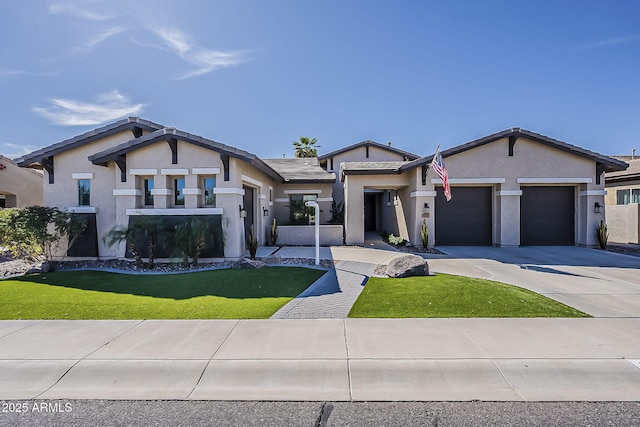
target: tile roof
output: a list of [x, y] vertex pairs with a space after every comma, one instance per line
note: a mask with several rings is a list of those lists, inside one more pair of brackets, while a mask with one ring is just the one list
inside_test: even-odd
[[[444, 158], [499, 140], [505, 138], [513, 138], [516, 140], [521, 137], [568, 152], [583, 157], [587, 158], [603, 165], [606, 172], [626, 170], [627, 164], [620, 160], [591, 151], [556, 139], [533, 132], [528, 130], [515, 127], [486, 136], [482, 138], [441, 151], [442, 157]], [[410, 162], [402, 166], [402, 171], [429, 164], [432, 160], [433, 154]]]
[[209, 139], [172, 128], [163, 128], [147, 135], [137, 138], [131, 140], [119, 145], [89, 156], [89, 160], [95, 164], [104, 164], [111, 160], [116, 160], [119, 156], [159, 141], [168, 141], [174, 139], [183, 141], [222, 153], [232, 157], [247, 161], [271, 177], [278, 180], [284, 179], [269, 166], [255, 155], [246, 151], [217, 142], [213, 140]]
[[383, 144], [370, 140], [365, 140], [346, 147], [318, 156], [318, 160], [324, 160], [336, 155], [361, 147], [371, 146], [398, 154], [410, 160], [418, 159], [420, 157], [419, 155], [402, 150], [387, 144], [388, 145]]
[[23, 167], [39, 162], [43, 159], [96, 140], [128, 129], [133, 131], [137, 128], [142, 130], [153, 131], [164, 128], [164, 126], [147, 120], [136, 117], [130, 117], [118, 121], [62, 141], [35, 151], [15, 160], [16, 164]]
[[336, 181], [336, 174], [325, 171], [320, 165], [317, 158], [285, 158], [281, 159], [263, 159], [263, 161], [279, 174], [287, 182], [323, 182], [332, 183]]

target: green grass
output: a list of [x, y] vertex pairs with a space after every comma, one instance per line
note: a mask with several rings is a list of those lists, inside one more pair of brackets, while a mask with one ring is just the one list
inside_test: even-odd
[[440, 318], [463, 317], [590, 317], [590, 316], [556, 301], [522, 288], [487, 280], [440, 274], [433, 276], [412, 277], [400, 279], [380, 278], [370, 278], [348, 317], [361, 318]]
[[297, 267], [267, 267], [259, 269], [233, 269], [169, 275], [132, 275], [93, 271], [74, 271], [32, 275], [0, 280], [0, 319], [212, 319], [267, 318], [325, 273], [324, 271]]

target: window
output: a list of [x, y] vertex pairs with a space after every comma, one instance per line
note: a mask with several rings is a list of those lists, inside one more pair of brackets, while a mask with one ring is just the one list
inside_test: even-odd
[[625, 189], [623, 190], [617, 190], [616, 195], [616, 201], [617, 205], [626, 205], [630, 203], [640, 203], [640, 189]]
[[184, 206], [185, 204], [185, 200], [183, 191], [185, 186], [185, 179], [183, 178], [178, 178], [174, 180], [174, 191], [175, 189], [174, 198], [174, 205], [177, 206]]
[[205, 206], [216, 206], [216, 195], [214, 192], [216, 185], [216, 178], [212, 177], [204, 178], [204, 192]]
[[317, 201], [317, 195], [313, 194], [306, 195], [300, 194], [293, 195], [290, 195], [290, 220], [293, 225], [307, 225], [316, 223], [314, 215], [315, 211], [314, 208], [308, 207], [304, 204], [308, 201]]
[[90, 206], [90, 180], [86, 179], [79, 179], [78, 182], [78, 206]]
[[147, 206], [153, 206], [154, 204], [154, 197], [151, 192], [153, 190], [154, 186], [154, 179], [152, 178], [147, 178], [149, 179], [144, 179], [144, 205]]

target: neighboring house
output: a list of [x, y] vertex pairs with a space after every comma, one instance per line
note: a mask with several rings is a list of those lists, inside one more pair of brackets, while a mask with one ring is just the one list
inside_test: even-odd
[[[224, 247], [219, 245], [203, 257], [221, 257], [238, 258], [244, 255], [249, 227], [255, 225], [261, 245], [267, 243], [267, 231], [274, 216], [280, 224], [309, 222], [309, 213], [303, 201], [316, 200], [327, 215], [331, 205], [331, 186], [337, 177], [311, 164], [290, 168], [271, 161], [271, 166], [251, 153], [185, 132], [133, 117], [94, 130], [31, 153], [18, 160], [19, 165], [25, 167], [42, 167], [45, 172], [45, 204], [59, 207], [85, 216], [89, 225], [85, 234], [70, 251], [70, 255], [108, 258], [125, 256], [125, 246], [107, 247], [101, 239], [116, 225], [126, 225], [149, 216], [162, 218], [166, 226], [175, 226], [194, 215], [211, 224], [224, 235]], [[172, 256], [170, 251], [161, 251], [160, 257]]]
[[640, 243], [640, 158], [633, 156], [615, 156], [616, 159], [627, 162], [629, 166], [627, 170], [607, 173], [605, 177], [607, 193], [605, 200], [607, 215], [607, 223], [609, 234], [609, 241], [619, 243]]
[[[363, 244], [365, 231], [383, 228], [388, 232], [398, 234], [414, 244], [421, 244], [420, 225], [425, 219], [430, 233], [430, 245], [485, 245], [508, 246], [533, 245], [598, 245], [595, 230], [604, 215], [604, 173], [625, 170], [627, 163], [520, 128], [512, 128], [442, 151], [449, 174], [453, 198], [447, 203], [442, 192], [442, 182], [429, 168], [432, 156], [404, 162], [348, 162], [341, 165], [340, 178], [344, 185], [345, 203], [345, 232], [347, 244]], [[378, 198], [367, 201], [367, 191], [391, 191], [388, 199]]]
[[34, 170], [21, 168], [11, 159], [0, 155], [0, 208], [23, 207], [39, 205], [43, 205], [44, 200], [43, 195], [43, 178], [42, 173]]
[[[125, 246], [107, 247], [102, 239], [114, 226], [132, 224], [149, 217], [159, 218], [166, 227], [174, 227], [195, 216], [210, 224], [219, 238], [203, 257], [241, 258], [245, 253], [247, 236], [251, 225], [255, 226], [261, 245], [269, 244], [269, 230], [274, 218], [278, 222], [279, 244], [313, 244], [314, 211], [304, 205], [308, 201], [317, 201], [320, 206], [321, 244], [339, 244], [343, 242], [343, 227], [327, 224], [331, 216], [331, 202], [345, 200], [345, 236], [346, 244], [363, 244], [366, 231], [385, 231], [400, 235], [415, 244], [421, 244], [419, 227], [425, 219], [430, 231], [430, 245], [598, 245], [594, 229], [605, 214], [597, 206], [604, 204], [604, 172], [622, 171], [628, 166], [624, 162], [528, 131], [516, 128], [501, 132], [443, 151], [452, 186], [453, 200], [446, 202], [442, 194], [442, 182], [428, 169], [432, 157], [421, 157], [386, 145], [365, 141], [314, 159], [261, 159], [251, 153], [205, 138], [133, 117], [94, 130], [31, 153], [16, 161], [20, 166], [44, 169], [44, 202], [86, 217], [89, 228], [68, 252], [70, 256], [109, 258], [126, 256]], [[160, 250], [159, 257], [172, 256], [168, 248]], [[334, 171], [340, 169], [339, 183]]]

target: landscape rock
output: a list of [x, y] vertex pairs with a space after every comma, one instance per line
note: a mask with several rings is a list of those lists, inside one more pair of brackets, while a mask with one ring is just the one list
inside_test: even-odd
[[261, 268], [266, 266], [266, 263], [262, 261], [258, 260], [253, 260], [246, 258], [239, 262], [239, 268]]
[[425, 259], [419, 256], [411, 254], [400, 256], [392, 260], [387, 267], [386, 274], [390, 277], [395, 278], [399, 278], [415, 276], [425, 276], [429, 274], [428, 264]]

